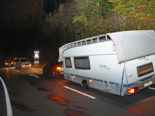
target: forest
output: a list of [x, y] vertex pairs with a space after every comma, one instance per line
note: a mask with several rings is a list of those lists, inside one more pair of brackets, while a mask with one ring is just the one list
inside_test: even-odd
[[[29, 54], [35, 49], [39, 49], [44, 57], [43, 61], [49, 61], [57, 59], [58, 55], [58, 48], [65, 43], [81, 39], [88, 37], [106, 33], [127, 30], [155, 30], [155, 4], [154, 0], [29, 0], [0, 0], [0, 30], [2, 34], [2, 37], [5, 37], [5, 40], [1, 42], [0, 50], [1, 54], [4, 54], [4, 47], [5, 49], [5, 54], [7, 50], [7, 56], [12, 55], [20, 55]], [[5, 47], [6, 43], [9, 47]], [[29, 45], [25, 47], [22, 46]]]

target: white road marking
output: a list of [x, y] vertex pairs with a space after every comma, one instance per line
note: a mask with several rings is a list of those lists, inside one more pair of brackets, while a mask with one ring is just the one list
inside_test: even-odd
[[0, 81], [1, 81], [4, 88], [5, 95], [6, 99], [6, 104], [7, 112], [7, 116], [13, 116], [12, 109], [9, 96], [8, 91], [4, 82], [2, 78], [0, 76]]
[[96, 99], [96, 97], [92, 96], [87, 94], [74, 89], [67, 86], [62, 86], [65, 88], [75, 92], [88, 97], [92, 99]]
[[6, 68], [2, 68], [2, 70], [7, 69], [15, 69], [17, 67], [4, 67]]
[[148, 89], [155, 90], [155, 88], [151, 87], [148, 87]]
[[8, 69], [15, 69], [17, 67], [8, 67]]
[[43, 69], [37, 68], [30, 68], [33, 69], [37, 70], [41, 70]]
[[16, 72], [21, 72], [18, 70], [13, 70]]
[[28, 74], [31, 76], [35, 77], [40, 78], [39, 76], [32, 74]]

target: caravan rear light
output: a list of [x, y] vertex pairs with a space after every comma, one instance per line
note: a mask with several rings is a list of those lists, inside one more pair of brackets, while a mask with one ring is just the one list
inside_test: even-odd
[[15, 64], [13, 63], [15, 62], [11, 62], [11, 65]]
[[14, 62], [14, 65], [16, 65], [16, 62]]
[[57, 71], [61, 71], [62, 69], [62, 67], [58, 66], [56, 67]]
[[5, 65], [8, 66], [9, 65], [8, 62], [5, 62]]
[[131, 94], [129, 95], [136, 93], [138, 91], [138, 87], [136, 87], [128, 89], [128, 94]]
[[91, 79], [89, 79], [89, 83], [92, 83], [94, 81]]
[[74, 74], [72, 77], [73, 81], [76, 77]]

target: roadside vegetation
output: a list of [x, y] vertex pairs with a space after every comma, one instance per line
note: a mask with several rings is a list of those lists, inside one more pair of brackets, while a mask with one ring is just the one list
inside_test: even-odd
[[[62, 28], [58, 30], [61, 30], [61, 36], [63, 36], [63, 41], [65, 41], [60, 43], [63, 43], [69, 41], [71, 41], [85, 38], [91, 36], [104, 33], [111, 32], [126, 30], [138, 30], [155, 29], [155, 4], [154, 0], [75, 0], [77, 1], [73, 1], [65, 8], [64, 6], [67, 4], [61, 4], [58, 11], [53, 13], [46, 17], [46, 18], [50, 24], [54, 23], [57, 24], [52, 26], [57, 26]], [[75, 8], [70, 6], [74, 4]]]
[[[10, 46], [5, 48], [5, 53], [2, 49], [0, 54], [6, 54], [4, 53], [12, 54], [16, 55], [16, 51], [22, 55], [29, 54], [35, 49], [40, 49], [44, 59], [42, 60], [50, 61], [53, 59], [57, 59], [58, 55], [58, 48], [62, 45], [68, 42], [77, 40], [96, 35], [101, 34], [118, 31], [127, 30], [142, 30], [151, 29], [155, 30], [155, 4], [154, 0], [65, 0], [63, 3], [58, 0], [59, 2], [56, 7], [53, 7], [53, 10], [47, 12], [43, 2], [40, 2], [40, 0], [33, 0], [29, 1], [25, 0], [16, 0], [12, 1], [8, 0], [4, 1], [5, 0], [0, 0], [0, 17], [1, 15], [0, 24], [1, 26], [0, 30], [2, 34], [5, 39], [10, 41], [9, 43], [5, 42], [3, 44]], [[24, 46], [22, 44], [29, 46], [25, 46], [25, 49], [18, 49]]]

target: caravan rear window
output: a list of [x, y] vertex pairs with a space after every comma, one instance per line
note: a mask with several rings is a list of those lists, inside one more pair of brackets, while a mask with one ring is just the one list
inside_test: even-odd
[[72, 68], [71, 61], [71, 59], [69, 58], [65, 58], [65, 62], [66, 68]]
[[89, 57], [74, 57], [75, 68], [78, 69], [90, 69], [90, 66]]

